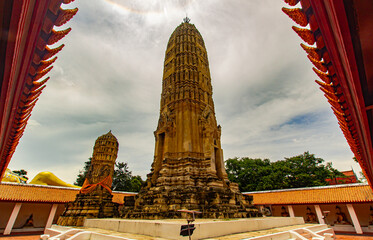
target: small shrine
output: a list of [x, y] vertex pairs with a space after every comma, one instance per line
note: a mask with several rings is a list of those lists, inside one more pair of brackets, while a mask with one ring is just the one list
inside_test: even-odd
[[76, 196], [75, 201], [67, 203], [65, 210], [58, 220], [57, 224], [65, 226], [82, 226], [86, 218], [109, 218], [118, 217], [118, 204], [111, 201], [113, 197], [111, 188], [112, 184], [112, 179], [114, 171], [114, 165], [117, 157], [118, 147], [118, 142], [115, 136], [109, 131], [108, 133], [97, 138], [93, 151], [91, 165], [83, 185], [80, 191]]

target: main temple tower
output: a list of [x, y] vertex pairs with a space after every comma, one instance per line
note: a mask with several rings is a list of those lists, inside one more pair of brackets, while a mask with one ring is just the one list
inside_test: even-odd
[[160, 116], [157, 129], [154, 133], [156, 139], [153, 169], [150, 175], [150, 185], [180, 185], [201, 186], [206, 178], [215, 179], [214, 183], [209, 183], [217, 186], [222, 187], [227, 179], [227, 175], [224, 168], [223, 155], [220, 140], [221, 128], [217, 125], [212, 94], [212, 88], [207, 53], [202, 36], [193, 24], [189, 24], [189, 20], [185, 19], [183, 23], [175, 29], [169, 40], [165, 56], [160, 109]]
[[189, 23], [190, 19], [186, 18], [173, 32], [169, 40], [165, 56], [160, 107], [160, 115], [157, 128], [155, 132], [155, 152], [151, 172], [148, 176], [146, 185], [139, 193], [134, 209], [132, 209], [128, 200], [123, 212], [124, 217], [135, 218], [172, 218], [182, 216], [177, 210], [184, 209], [203, 211], [203, 217], [245, 217], [249, 215], [256, 215], [256, 211], [246, 211], [250, 206], [250, 198], [245, 199], [239, 191], [237, 184], [229, 182], [224, 165], [223, 152], [221, 145], [221, 127], [217, 123], [215, 116], [214, 104], [212, 96], [212, 87], [206, 48], [202, 36], [193, 24]]

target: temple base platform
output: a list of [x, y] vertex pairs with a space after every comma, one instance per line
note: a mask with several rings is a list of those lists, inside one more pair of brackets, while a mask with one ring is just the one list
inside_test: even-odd
[[[241, 219], [227, 219], [223, 220], [219, 219], [197, 219], [193, 223], [196, 229], [194, 231], [192, 237], [194, 239], [203, 239], [228, 235], [233, 234], [281, 227], [295, 225], [304, 224], [303, 217], [262, 217], [261, 218]], [[168, 239], [186, 239], [189, 238], [180, 236], [180, 232], [181, 226], [187, 224], [185, 219], [142, 220], [126, 219], [86, 219], [84, 225], [87, 228], [96, 228], [119, 232], [144, 235], [154, 237]]]
[[[154, 187], [143, 189], [137, 196], [128, 196], [124, 198], [124, 206], [121, 212], [121, 217], [127, 219], [150, 219], [154, 220], [161, 219], [184, 219], [191, 216], [187, 213], [179, 212], [179, 210], [187, 209], [201, 212], [195, 217], [206, 219], [206, 218], [217, 219], [230, 219], [256, 217], [261, 217], [262, 215], [252, 204], [253, 196], [246, 195], [242, 195], [235, 184], [232, 182], [230, 187], [226, 186], [213, 187], [209, 186], [168, 186]], [[210, 185], [215, 182], [211, 182], [205, 185]]]

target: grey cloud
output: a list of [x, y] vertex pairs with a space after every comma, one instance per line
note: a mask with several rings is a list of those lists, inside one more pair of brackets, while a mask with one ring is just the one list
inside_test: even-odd
[[115, 2], [130, 4], [136, 11], [131, 12], [102, 0], [82, 0], [72, 3], [80, 9], [78, 13], [67, 25], [72, 27], [72, 32], [62, 41], [67, 45], [59, 54], [46, 89], [41, 96], [10, 165], [12, 169], [24, 168], [33, 175], [40, 171], [52, 171], [67, 182], [73, 182], [79, 170], [91, 155], [95, 139], [111, 129], [120, 142], [118, 161], [126, 161], [134, 174], [140, 174], [144, 177], [149, 171], [153, 159], [154, 143], [153, 133], [158, 122], [164, 55], [170, 34], [181, 22], [187, 13], [204, 38], [208, 54], [213, 87], [217, 121], [223, 126], [222, 141], [225, 157], [244, 156], [267, 158], [276, 160], [296, 155], [308, 150], [323, 158], [342, 170], [349, 169], [351, 164], [358, 169], [351, 159], [352, 155], [340, 130], [327, 102], [314, 82], [316, 76], [312, 71], [306, 55], [299, 45], [302, 40], [290, 29], [294, 23], [280, 10], [285, 4], [281, 1], [266, 0], [174, 1], [154, 1], [154, 5], [144, 5], [143, 1], [128, 0]]

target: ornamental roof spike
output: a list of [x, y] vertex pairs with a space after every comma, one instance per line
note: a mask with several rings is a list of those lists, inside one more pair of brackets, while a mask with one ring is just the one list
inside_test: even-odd
[[321, 82], [317, 80], [314, 81], [317, 83], [317, 84], [331, 92], [334, 90], [332, 85], [331, 84], [327, 84], [323, 82]]
[[38, 72], [34, 77], [33, 75], [33, 80], [36, 81], [43, 77], [49, 72], [50, 72], [50, 70], [54, 67], [52, 66], [48, 67], [50, 68], [45, 69], [40, 72]]
[[25, 122], [21, 125], [17, 124], [17, 128], [19, 129], [23, 129], [21, 130], [24, 131], [27, 125], [27, 121]]
[[[335, 115], [338, 116], [337, 119], [338, 121], [343, 123], [347, 126], [349, 126], [347, 120], [346, 122], [346, 118], [343, 117], [345, 116]], [[328, 101], [331, 105], [333, 107], [336, 109], [341, 113], [344, 111], [342, 109], [339, 111], [338, 108], [339, 110], [338, 106], [335, 105], [338, 103], [333, 103], [332, 101]]]
[[319, 61], [321, 61], [321, 54], [319, 54], [320, 50], [317, 48], [306, 46], [306, 45], [302, 43], [300, 44], [301, 46], [307, 53], [308, 54], [313, 58]]
[[344, 131], [348, 132], [348, 130], [349, 132], [348, 127], [344, 126], [341, 122], [338, 122], [339, 127], [343, 130], [341, 131]]
[[32, 101], [36, 99], [40, 96], [41, 92], [40, 90], [39, 92], [34, 95], [30, 94], [27, 98], [26, 101], [28, 102]]
[[16, 142], [13, 144], [17, 145], [19, 140], [23, 135], [23, 132], [21, 132], [16, 135], [16, 136], [11, 139], [14, 141]]
[[30, 101], [26, 100], [22, 100], [22, 103], [25, 105], [31, 105], [33, 101], [34, 102], [36, 102], [40, 99], [37, 98], [36, 99], [28, 100]]
[[50, 78], [51, 77], [48, 77], [43, 80], [38, 82], [39, 81], [34, 81], [33, 84], [32, 90], [34, 90], [45, 84]]
[[284, 13], [296, 23], [303, 27], [307, 26], [308, 24], [308, 20], [306, 15], [301, 8], [293, 8], [291, 9], [283, 7], [282, 10]]
[[31, 113], [30, 115], [28, 115], [25, 119], [18, 121], [18, 124], [26, 124], [30, 117], [31, 117]]
[[[34, 100], [35, 104], [31, 105], [28, 109], [27, 107], [27, 112], [31, 113], [36, 104], [36, 100], [35, 102]], [[31, 114], [30, 113], [30, 115], [31, 115]]]
[[310, 45], [313, 45], [315, 43], [315, 39], [312, 31], [308, 29], [296, 27], [297, 26], [293, 26], [292, 28], [298, 35], [304, 41]]
[[326, 89], [322, 88], [319, 89], [322, 91], [328, 96], [333, 99], [335, 99], [335, 101], [338, 101], [338, 99], [333, 92], [327, 91]]
[[31, 116], [31, 112], [29, 111], [25, 111], [27, 110], [24, 111], [20, 114], [18, 114], [18, 119], [21, 120], [25, 120], [30, 114]]
[[24, 118], [21, 116], [28, 115], [26, 114], [30, 113], [29, 108], [18, 108], [18, 115], [22, 117], [20, 118]]
[[34, 90], [30, 92], [32, 95], [36, 94], [42, 91], [46, 86], [47, 85], [43, 85], [43, 86]]
[[344, 126], [338, 122], [339, 125], [342, 130], [347, 133], [350, 133], [350, 131], [348, 127]]
[[346, 130], [340, 127], [340, 128], [342, 131], [346, 139], [350, 146], [351, 150], [355, 153], [357, 151], [357, 147], [355, 141], [348, 133], [349, 133], [348, 130]]
[[333, 111], [333, 112], [343, 117], [345, 116], [344, 113], [341, 112], [333, 106], [331, 107]]
[[54, 48], [52, 49], [47, 46], [45, 47], [44, 54], [42, 57], [42, 60], [46, 60], [52, 57], [60, 51], [62, 50], [62, 49], [65, 45], [63, 44], [61, 45], [56, 48]]
[[300, 1], [301, 0], [284, 0], [284, 2], [291, 6], [293, 6], [297, 5]]
[[17, 134], [23, 131], [24, 130], [26, 125], [21, 125], [23, 126], [17, 126], [11, 129], [13, 130], [11, 131], [13, 134]]
[[67, 28], [67, 29], [59, 31], [57, 31], [53, 29], [52, 30], [52, 31], [48, 39], [47, 44], [47, 45], [51, 45], [57, 42], [66, 36], [71, 30], [71, 28]]
[[27, 118], [31, 116], [31, 113], [30, 112], [26, 112], [24, 113], [19, 115], [17, 118], [18, 121], [22, 121], [27, 119]]
[[326, 67], [324, 62], [323, 61], [319, 61], [313, 58], [309, 55], [307, 56], [308, 58], [313, 64], [317, 69], [325, 73], [328, 71], [327, 67]]
[[325, 94], [324, 95], [328, 100], [329, 101], [336, 102], [334, 103], [339, 103], [338, 99], [335, 97], [334, 98], [329, 96], [330, 95]]
[[343, 112], [343, 111], [340, 105], [336, 102], [332, 101], [328, 101], [330, 104], [338, 110], [342, 112]]
[[330, 75], [319, 70], [313, 67], [312, 70], [313, 68], [313, 70], [318, 76], [321, 80], [328, 84], [329, 84], [333, 81], [331, 81], [331, 77]]
[[23, 130], [16, 127], [13, 127], [11, 130], [11, 134], [16, 135], [22, 131]]
[[331, 94], [336, 95], [333, 93], [333, 89], [329, 89], [322, 86], [318, 88], [323, 91], [324, 93], [328, 92], [326, 93]]
[[36, 72], [40, 72], [51, 65], [52, 64], [56, 61], [57, 57], [57, 56], [49, 60], [44, 60], [40, 61], [40, 63], [37, 68]]
[[18, 131], [19, 132], [24, 132], [25, 128], [26, 128], [26, 124], [25, 124], [19, 128]]
[[24, 107], [27, 107], [25, 108], [30, 107], [32, 106], [32, 107], [36, 105], [36, 103], [38, 100], [39, 99], [35, 99], [35, 100], [27, 102], [24, 103]]
[[23, 102], [23, 104], [22, 108], [28, 108], [35, 105], [38, 100], [39, 99], [35, 99], [35, 100], [27, 102]]
[[57, 18], [55, 22], [55, 26], [61, 26], [67, 22], [72, 18], [73, 18], [76, 13], [77, 13], [78, 9], [79, 8], [69, 9], [61, 9], [61, 7]]

